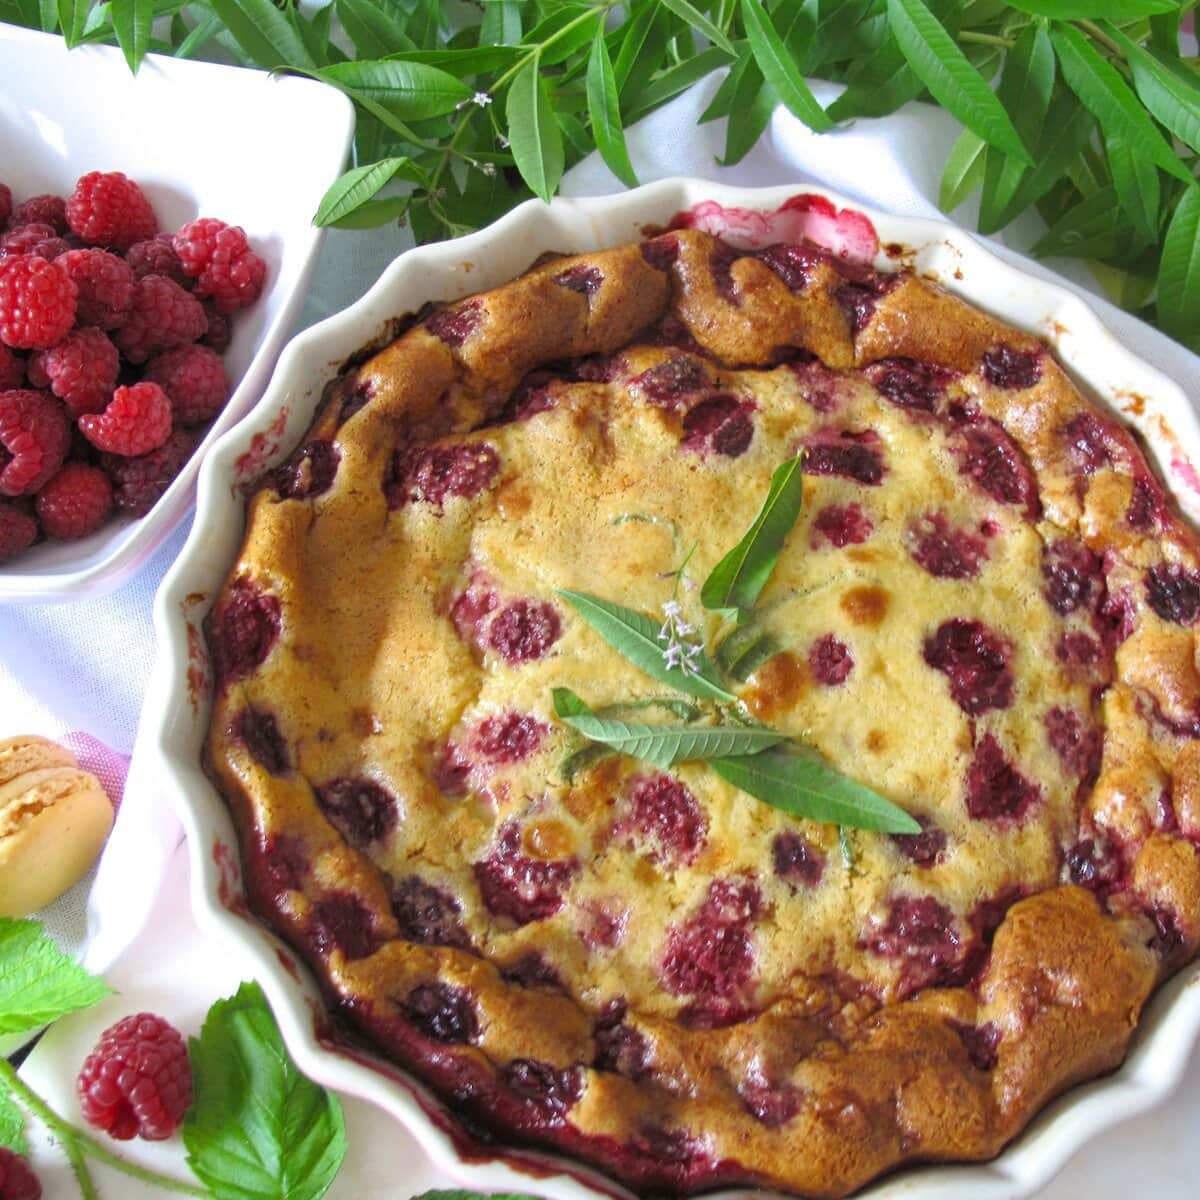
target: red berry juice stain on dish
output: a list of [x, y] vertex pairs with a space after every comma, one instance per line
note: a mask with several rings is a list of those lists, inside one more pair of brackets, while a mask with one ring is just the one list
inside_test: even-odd
[[748, 927], [762, 915], [762, 896], [756, 884], [746, 878], [728, 878], [711, 881], [706, 898], [697, 911], [683, 923], [670, 928], [660, 969], [660, 980], [671, 994], [692, 997], [686, 1018], [697, 1026], [714, 1027], [740, 1020], [749, 1012], [749, 994], [755, 955]]
[[418, 944], [471, 949], [472, 943], [460, 919], [462, 909], [458, 900], [447, 891], [437, 887], [414, 875], [397, 879], [392, 888], [392, 909], [404, 939]]
[[478, 299], [471, 299], [457, 306], [440, 309], [426, 320], [425, 327], [433, 335], [451, 347], [459, 348], [478, 326], [482, 318], [482, 302]]
[[872, 430], [857, 432], [825, 429], [807, 439], [803, 470], [810, 475], [829, 475], [849, 478], [869, 486], [879, 485], [887, 471], [883, 461], [878, 435]]
[[817, 887], [822, 877], [825, 866], [825, 856], [798, 832], [784, 831], [776, 835], [772, 842], [772, 859], [775, 874], [793, 889]]
[[1187, 626], [1194, 624], [1200, 616], [1200, 572], [1190, 570], [1179, 564], [1157, 564], [1147, 572], [1146, 587], [1147, 602], [1152, 610], [1165, 621]]
[[507, 663], [512, 666], [542, 658], [561, 634], [561, 623], [557, 611], [552, 605], [527, 598], [522, 598], [508, 602], [491, 621], [488, 631], [488, 645]]
[[328, 955], [336, 949], [348, 960], [357, 960], [372, 956], [384, 941], [376, 929], [374, 916], [358, 897], [346, 892], [335, 892], [314, 903], [309, 915], [309, 931], [314, 945], [320, 953]]
[[479, 1032], [479, 1026], [472, 998], [467, 990], [438, 981], [420, 984], [411, 989], [398, 1006], [403, 1016], [424, 1037], [443, 1044], [461, 1044], [475, 1041]]
[[650, 776], [634, 776], [622, 805], [622, 814], [614, 825], [614, 835], [628, 844], [638, 847], [650, 861], [666, 863], [673, 867], [691, 865], [706, 842], [708, 823], [702, 807], [688, 788], [679, 781], [665, 774]]
[[265, 661], [279, 638], [281, 627], [281, 605], [278, 597], [267, 592], [251, 579], [243, 575], [232, 582], [209, 626], [213, 665], [217, 686], [221, 688], [251, 673]]
[[976, 578], [988, 556], [988, 548], [984, 538], [965, 530], [953, 527], [944, 513], [934, 511], [923, 514], [910, 523], [906, 532], [910, 551], [914, 560], [934, 578], [962, 580]]
[[936, 411], [948, 385], [958, 376], [956, 371], [928, 362], [902, 357], [882, 360], [866, 368], [864, 373], [876, 390], [892, 403], [914, 414], [932, 414]]
[[917, 817], [922, 829], [920, 834], [890, 834], [891, 841], [901, 853], [916, 865], [927, 868], [935, 865], [942, 859], [948, 840], [946, 831], [933, 823], [931, 819], [924, 817]]
[[1099, 773], [1103, 744], [1103, 735], [1098, 728], [1081, 718], [1076, 711], [1056, 706], [1047, 711], [1044, 722], [1048, 742], [1067, 770], [1088, 786], [1094, 783]]
[[969, 478], [985, 493], [993, 498], [1022, 508], [1028, 519], [1035, 520], [1040, 514], [1041, 508], [1036, 477], [1024, 453], [1003, 427], [997, 422], [963, 406], [952, 406], [949, 419], [950, 448], [958, 463], [959, 472]]
[[493, 915], [511, 918], [519, 926], [550, 917], [562, 907], [564, 896], [579, 870], [579, 860], [546, 860], [529, 857], [521, 848], [521, 830], [515, 821], [502, 825], [490, 856], [473, 864], [473, 870], [484, 904]]
[[1064, 537], [1044, 546], [1042, 553], [1042, 574], [1045, 581], [1043, 593], [1048, 603], [1060, 614], [1066, 615], [1081, 609], [1091, 609], [1100, 598], [1104, 589], [1100, 559], [1083, 544]]
[[399, 815], [396, 798], [377, 782], [363, 777], [342, 777], [316, 788], [318, 803], [325, 816], [352, 846], [362, 849], [390, 834], [398, 825]]
[[599, 269], [589, 264], [578, 264], [565, 271], [551, 277], [551, 281], [555, 284], [584, 296], [590, 302], [599, 290], [603, 282], [603, 275]]
[[995, 736], [988, 732], [980, 741], [966, 775], [965, 798], [967, 812], [971, 818], [1005, 822], [1019, 822], [1031, 806], [1041, 798], [1041, 788], [1023, 775], [1006, 756]]
[[557, 1121], [579, 1100], [583, 1092], [582, 1072], [576, 1067], [561, 1068], [542, 1060], [524, 1058], [514, 1060], [501, 1070], [502, 1081], [522, 1100], [537, 1110], [542, 1118]]
[[259, 486], [275, 490], [282, 499], [305, 500], [323, 494], [332, 487], [340, 461], [340, 449], [330, 440], [319, 439], [302, 446], [283, 464], [266, 472], [259, 480]]
[[272, 423], [265, 429], [252, 435], [250, 446], [235, 462], [234, 473], [235, 481], [240, 485], [250, 484], [262, 473], [268, 460], [275, 456], [286, 432], [290, 410], [288, 405], [284, 405]]
[[865, 949], [878, 956], [899, 960], [901, 964], [900, 995], [905, 996], [953, 973], [964, 957], [964, 939], [950, 910], [932, 896], [899, 896], [892, 900], [886, 920], [869, 931], [862, 943]]
[[954, 618], [941, 624], [934, 634], [925, 640], [923, 651], [926, 664], [947, 676], [952, 698], [968, 716], [977, 716], [991, 709], [1006, 709], [1013, 701], [1012, 644], [989, 629], [982, 622], [960, 618]]
[[411, 447], [392, 456], [382, 485], [390, 510], [408, 504], [421, 502], [443, 507], [448, 497], [474, 498], [489, 488], [498, 474], [500, 465], [499, 455], [492, 446], [483, 442]]
[[187, 684], [189, 701], [194, 712], [199, 712], [203, 702], [206, 702], [210, 694], [212, 683], [209, 662], [209, 653], [206, 640], [200, 629], [189, 620], [186, 625], [188, 649]]
[[683, 421], [683, 437], [680, 444], [682, 449], [702, 454], [710, 452], [733, 458], [741, 455], [749, 447], [754, 431], [750, 405], [729, 394], [719, 394], [705, 398], [689, 410]]
[[823, 539], [837, 548], [843, 548], [848, 545], [865, 543], [871, 536], [874, 526], [859, 504], [855, 502], [848, 505], [827, 505], [820, 509], [814, 518], [810, 543], [814, 549], [819, 548]]
[[273, 774], [282, 774], [290, 770], [290, 758], [287, 745], [279, 731], [275, 715], [248, 707], [234, 721], [232, 732], [235, 738], [243, 743], [251, 755], [264, 769]]
[[808, 657], [809, 666], [816, 681], [823, 686], [838, 686], [846, 681], [854, 667], [854, 659], [848, 646], [832, 634], [827, 634], [815, 640], [810, 647]]
[[1004, 343], [995, 349], [985, 352], [982, 359], [982, 374], [985, 380], [994, 387], [1007, 390], [1023, 390], [1035, 386], [1042, 378], [1042, 364], [1040, 352], [1018, 350]]
[[240, 862], [236, 853], [230, 846], [219, 838], [215, 838], [212, 845], [211, 856], [218, 872], [217, 887], [218, 902], [228, 911], [242, 917], [250, 918], [244, 895]]

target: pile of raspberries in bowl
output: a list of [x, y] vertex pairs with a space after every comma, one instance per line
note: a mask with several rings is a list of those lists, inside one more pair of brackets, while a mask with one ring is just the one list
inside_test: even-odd
[[221, 356], [231, 339], [231, 315], [259, 299], [267, 269], [241, 229], [210, 217], [193, 220], [172, 234], [161, 232], [152, 206], [139, 186], [118, 171], [82, 175], [70, 196], [38, 195], [15, 205], [10, 188], [0, 181], [0, 563], [44, 539], [75, 540], [93, 532], [115, 513], [145, 516], [185, 463], [231, 392]]

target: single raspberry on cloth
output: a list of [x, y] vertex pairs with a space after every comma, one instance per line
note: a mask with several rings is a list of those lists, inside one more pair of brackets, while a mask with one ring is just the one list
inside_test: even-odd
[[64, 235], [67, 231], [65, 203], [62, 197], [52, 194], [42, 194], [31, 198], [13, 208], [9, 221], [10, 229], [25, 225], [36, 224], [50, 226], [57, 235]]
[[198, 433], [188, 429], [175, 429], [163, 445], [147, 454], [131, 458], [108, 454], [102, 455], [101, 464], [113, 483], [116, 508], [135, 516], [144, 516], [162, 495], [190, 457], [200, 439]]
[[172, 425], [171, 405], [163, 391], [156, 383], [143, 382], [127, 387], [117, 388], [103, 412], [82, 415], [77, 424], [85, 437], [100, 450], [127, 457], [133, 457], [148, 453], [162, 445], [170, 434]]
[[0, 494], [14, 496], [34, 493], [54, 474], [65, 459], [70, 440], [70, 427], [62, 404], [45, 392], [23, 389], [0, 393]]
[[123, 324], [129, 313], [133, 298], [134, 275], [126, 261], [100, 248], [70, 250], [56, 260], [74, 281], [78, 290], [76, 319], [79, 325], [111, 330]]
[[162, 1140], [172, 1135], [179, 1127], [192, 1098], [192, 1075], [182, 1034], [163, 1019], [147, 1012], [127, 1017], [106, 1030], [84, 1064], [77, 1079], [77, 1090], [82, 1112], [88, 1123], [119, 1140], [128, 1140], [136, 1135], [148, 1140]]
[[8, 1148], [0, 1146], [0, 1200], [40, 1200], [42, 1193], [41, 1185], [30, 1164], [27, 1159]]
[[29, 349], [48, 348], [60, 340], [74, 325], [78, 292], [75, 283], [59, 263], [29, 255], [0, 260], [0, 340], [10, 347]]
[[124, 251], [135, 243], [153, 237], [157, 231], [157, 220], [149, 202], [139, 186], [120, 172], [90, 172], [79, 179], [73, 192], [66, 202], [66, 217], [71, 230], [85, 242]]
[[200, 424], [212, 418], [222, 409], [229, 395], [229, 383], [222, 360], [214, 350], [202, 345], [192, 345], [165, 352], [149, 361], [143, 379], [159, 384], [169, 398], [175, 423], [185, 425]]
[[26, 549], [36, 541], [39, 530], [38, 524], [32, 515], [21, 505], [8, 501], [0, 500], [0, 562], [5, 561]]
[[244, 229], [213, 218], [202, 218], [184, 225], [174, 236], [173, 243], [185, 271], [196, 280], [196, 293], [203, 296], [211, 296], [218, 311], [227, 314], [247, 306], [255, 301], [261, 293], [266, 271], [265, 261], [250, 248]]
[[68, 243], [54, 231], [51, 226], [43, 224], [27, 224], [13, 227], [0, 238], [0, 258], [7, 258], [25, 255], [35, 255], [47, 260], [55, 259], [69, 249]]
[[119, 349], [130, 362], [141, 363], [155, 353], [195, 341], [207, 330], [207, 321], [203, 308], [197, 299], [171, 280], [162, 276], [150, 275], [134, 283], [132, 306], [125, 323], [114, 335]]
[[108, 403], [116, 386], [120, 369], [120, 361], [118, 351], [106, 334], [95, 328], [75, 329], [55, 346], [32, 354], [26, 366], [30, 384], [38, 388], [48, 388], [65, 403], [72, 417], [101, 411]]
[[174, 248], [171, 235], [159, 233], [154, 237], [134, 244], [125, 255], [125, 259], [135, 278], [140, 279], [151, 274], [165, 276], [189, 291], [194, 281], [184, 270], [180, 258]]
[[67, 462], [37, 494], [36, 509], [43, 530], [48, 536], [61, 540], [74, 540], [93, 532], [105, 519], [113, 508], [113, 492], [110, 480], [104, 470], [79, 462]]
[[20, 387], [24, 379], [26, 361], [20, 356], [14, 353], [4, 344], [0, 342], [0, 391], [15, 389]]

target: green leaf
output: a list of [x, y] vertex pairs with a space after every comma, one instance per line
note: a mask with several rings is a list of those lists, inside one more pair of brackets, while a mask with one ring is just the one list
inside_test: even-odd
[[395, 195], [369, 199], [343, 217], [328, 223], [331, 227], [350, 230], [356, 230], [376, 228], [400, 219], [406, 215], [412, 203], [412, 197], [407, 195]]
[[754, 58], [764, 78], [777, 97], [793, 115], [818, 132], [832, 128], [833, 123], [812, 94], [794, 58], [790, 56], [787, 48], [771, 20], [757, 0], [741, 0], [741, 13]]
[[944, 213], [949, 214], [962, 203], [982, 182], [984, 170], [986, 143], [971, 130], [965, 128], [959, 136], [949, 154], [943, 169], [939, 188], [938, 207]]
[[615, 79], [603, 28], [599, 27], [595, 33], [587, 69], [587, 98], [589, 115], [596, 144], [604, 161], [616, 176], [629, 187], [637, 187], [638, 181], [629, 157], [622, 125]]
[[1034, 16], [1039, 16], [1062, 21], [1089, 19], [1107, 19], [1117, 21], [1126, 21], [1169, 12], [1178, 7], [1178, 0], [1010, 0], [1011, 7]]
[[1122, 47], [1132, 72], [1137, 94], [1151, 114], [1172, 133], [1192, 149], [1200, 153], [1200, 85], [1194, 79], [1170, 69], [1114, 26], [1106, 30]]
[[715, 566], [701, 589], [701, 601], [705, 608], [718, 612], [740, 623], [744, 621], [756, 602], [777, 562], [784, 543], [801, 511], [803, 500], [802, 456], [798, 455], [775, 468], [764, 504], [746, 534]]
[[1177, 337], [1195, 335], [1200, 325], [1200, 187], [1194, 184], [1185, 190], [1178, 202], [1166, 232], [1158, 278], [1157, 311], [1159, 322], [1165, 331]]
[[232, 36], [251, 61], [263, 68], [291, 67], [312, 70], [317, 66], [310, 55], [301, 36], [285, 14], [268, 0], [208, 0], [209, 6], [223, 22]]
[[1032, 164], [1032, 158], [1003, 106], [939, 21], [921, 0], [888, 0], [889, 22], [894, 35], [912, 69], [939, 103], [991, 145], [1021, 161]]
[[419, 168], [408, 157], [400, 156], [385, 159], [349, 170], [337, 179], [326, 192], [313, 219], [314, 225], [323, 226], [336, 224], [377, 194], [383, 186], [398, 175], [413, 182], [422, 183], [426, 180], [425, 172]]
[[1169, 146], [1142, 105], [1112, 65], [1097, 53], [1085, 37], [1070, 25], [1053, 26], [1050, 35], [1059, 59], [1064, 78], [1081, 101], [1095, 116], [1106, 133], [1136, 147], [1159, 166], [1186, 182], [1190, 182], [1190, 175]]
[[25, 1124], [24, 1113], [13, 1100], [3, 1084], [0, 1084], [0, 1145], [22, 1155], [29, 1155], [29, 1149], [24, 1130]]
[[402, 121], [417, 121], [453, 112], [462, 104], [471, 99], [472, 92], [454, 76], [443, 70], [420, 62], [394, 59], [372, 61], [358, 60], [332, 64], [317, 71], [318, 78], [368, 98]]
[[773, 635], [751, 624], [736, 628], [722, 641], [716, 652], [715, 659], [718, 666], [724, 674], [740, 682], [746, 682], [760, 666], [780, 652], [784, 648]]
[[1113, 183], [1123, 210], [1143, 237], [1149, 242], [1158, 242], [1158, 216], [1161, 199], [1161, 190], [1158, 170], [1150, 161], [1120, 139], [1114, 137], [1106, 140], [1106, 152]]
[[633, 123], [676, 96], [713, 71], [729, 63], [729, 56], [722, 50], [711, 48], [659, 74], [639, 92], [636, 102], [628, 112], [628, 123]]
[[648, 708], [660, 708], [681, 720], [691, 722], [699, 719], [703, 712], [700, 708], [684, 700], [672, 697], [647, 697], [634, 701], [624, 701], [604, 706], [596, 712], [599, 716], [615, 716], [625, 713], [644, 710]]
[[720, 49], [731, 55], [736, 53], [731, 42], [723, 31], [687, 0], [662, 0], [663, 5], [680, 17], [692, 28], [707, 38], [711, 45]]
[[486, 5], [482, 21], [480, 25], [478, 42], [480, 46], [497, 45], [505, 45], [516, 46], [521, 42], [523, 25], [521, 13], [521, 5], [515, 0], [493, 0]]
[[866, 787], [838, 773], [811, 751], [790, 751], [776, 748], [757, 755], [711, 759], [708, 765], [734, 787], [776, 808], [796, 816], [820, 822], [893, 833], [915, 834], [921, 831], [919, 824], [903, 810]]
[[415, 50], [415, 44], [398, 21], [390, 14], [387, 7], [372, 0], [335, 0], [338, 20], [363, 59], [382, 59], [398, 51]]
[[628, 81], [636, 60], [660, 11], [657, 3], [644, 1], [631, 20], [627, 20], [623, 28], [624, 35], [614, 65], [614, 75], [618, 91], [623, 92]]
[[620, 753], [641, 759], [664, 770], [680, 762], [730, 755], [741, 756], [756, 754], [787, 739], [788, 735], [771, 730], [745, 728], [734, 726], [688, 726], [676, 727], [628, 722], [580, 710], [587, 707], [569, 688], [554, 688], [553, 693], [555, 712], [560, 720], [590, 740], [601, 743]]
[[765, 81], [755, 61], [749, 60], [739, 75], [737, 87], [727, 122], [724, 158], [717, 161], [725, 167], [739, 163], [758, 141], [767, 127], [777, 105], [777, 98], [772, 88]]
[[705, 124], [729, 115], [732, 110], [735, 96], [742, 76], [754, 62], [748, 43], [739, 43], [739, 53], [731, 69], [714, 94], [710, 102], [698, 119], [698, 124]]
[[291, 1061], [259, 985], [245, 982], [233, 997], [215, 1002], [209, 1011], [198, 1039], [190, 1039], [189, 1052], [193, 1073], [194, 1101], [185, 1118], [183, 1136], [190, 1167], [217, 1200], [245, 1200], [249, 1195], [267, 1200], [317, 1200], [327, 1191], [343, 1160], [347, 1143], [339, 1100], [303, 1076]]
[[83, 35], [91, 5], [89, 0], [57, 0], [57, 12], [58, 22], [67, 46], [72, 47], [78, 45]]
[[548, 204], [556, 190], [564, 167], [564, 156], [562, 136], [545, 82], [535, 59], [520, 71], [511, 84], [506, 101], [506, 116], [510, 146], [519, 172], [534, 193]]
[[611, 646], [646, 674], [677, 690], [701, 699], [731, 701], [736, 698], [722, 686], [712, 664], [703, 653], [699, 657], [699, 674], [686, 674], [678, 668], [667, 668], [664, 658], [664, 643], [659, 640], [660, 625], [642, 614], [586, 593], [562, 590], [557, 593]]
[[175, 48], [174, 56], [183, 59], [191, 58], [196, 52], [219, 33], [223, 27], [222, 23], [219, 18], [214, 15], [210, 15], [203, 20], [199, 22]]
[[136, 74], [149, 47], [152, 26], [155, 15], [155, 0], [111, 0], [110, 7], [111, 17], [118, 44], [132, 73]]
[[1058, 219], [1033, 247], [1033, 253], [1038, 256], [1065, 255], [1080, 257], [1110, 257], [1118, 254], [1123, 241], [1128, 241], [1133, 229], [1124, 221], [1114, 186], [1106, 185], [1072, 207]]
[[26, 1032], [46, 1025], [69, 1013], [89, 1007], [111, 993], [106, 984], [63, 953], [55, 942], [46, 935], [40, 921], [0, 918], [0, 1035]]

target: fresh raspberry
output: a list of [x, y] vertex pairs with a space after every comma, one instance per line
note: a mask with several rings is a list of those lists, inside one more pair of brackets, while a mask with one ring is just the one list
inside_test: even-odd
[[15, 354], [4, 344], [0, 342], [0, 392], [13, 389], [19, 388], [24, 380], [26, 361], [20, 356]]
[[139, 517], [145, 515], [162, 495], [190, 457], [199, 441], [199, 435], [192, 430], [178, 429], [173, 431], [163, 445], [147, 454], [131, 458], [108, 454], [101, 457], [101, 465], [109, 475], [114, 485], [114, 500], [117, 509]]
[[207, 329], [201, 340], [202, 344], [206, 345], [219, 354], [223, 354], [228, 348], [232, 337], [232, 325], [229, 317], [217, 310], [211, 301], [206, 301], [203, 305], [208, 324]]
[[133, 298], [134, 276], [128, 264], [120, 258], [103, 250], [91, 248], [70, 250], [57, 260], [76, 284], [78, 295], [76, 320], [80, 325], [93, 326], [105, 330], [112, 330], [124, 323], [129, 313]]
[[112, 486], [107, 475], [100, 468], [77, 462], [68, 462], [38, 493], [35, 509], [47, 536], [61, 540], [73, 540], [87, 535], [100, 526], [113, 508]]
[[37, 388], [49, 387], [65, 404], [72, 417], [102, 411], [109, 401], [116, 386], [120, 368], [119, 353], [106, 334], [95, 328], [82, 328], [73, 331], [54, 347], [33, 353], [28, 361], [27, 370], [30, 383]]
[[244, 229], [212, 218], [202, 218], [183, 226], [174, 236], [173, 243], [185, 271], [196, 280], [196, 290], [198, 294], [212, 297], [218, 311], [227, 314], [247, 306], [257, 299], [262, 290], [266, 268], [265, 261], [250, 248]]
[[64, 460], [69, 446], [69, 424], [61, 404], [45, 392], [29, 390], [14, 390], [0, 393], [0, 494], [11, 496], [34, 493], [55, 473]]
[[13, 209], [9, 221], [9, 228], [14, 229], [20, 226], [35, 224], [50, 226], [55, 234], [62, 235], [67, 232], [67, 225], [65, 203], [62, 197], [50, 193], [32, 197]]
[[145, 454], [163, 445], [170, 433], [172, 425], [171, 406], [164, 391], [154, 382], [141, 382], [128, 387], [117, 388], [103, 413], [81, 415], [78, 422], [80, 429], [92, 444], [104, 451], [127, 457], [133, 457]]
[[11, 502], [0, 500], [0, 562], [3, 562], [28, 548], [37, 540], [39, 529], [36, 519], [24, 508]]
[[175, 250], [171, 235], [160, 233], [154, 237], [137, 243], [126, 252], [125, 258], [135, 277], [139, 279], [151, 274], [160, 275], [171, 279], [187, 290], [191, 290], [194, 281], [184, 270], [178, 254]]
[[135, 282], [131, 310], [125, 323], [115, 334], [116, 345], [130, 362], [141, 363], [155, 353], [193, 342], [206, 331], [207, 321], [199, 301], [173, 281], [161, 276], [151, 275]]
[[40, 1200], [42, 1193], [41, 1185], [27, 1159], [6, 1147], [0, 1147], [0, 1200]]
[[81, 177], [66, 204], [66, 218], [71, 229], [85, 242], [124, 251], [136, 243], [153, 237], [157, 231], [157, 220], [149, 202], [139, 186], [120, 172], [91, 172]]
[[77, 288], [65, 270], [55, 262], [49, 262], [34, 255], [0, 260], [0, 341], [14, 348], [37, 349], [54, 345], [71, 329], [76, 317]]
[[192, 1098], [192, 1075], [182, 1034], [163, 1019], [147, 1012], [127, 1017], [106, 1030], [84, 1064], [77, 1079], [77, 1090], [83, 1114], [88, 1123], [119, 1140], [128, 1140], [137, 1135], [147, 1140], [162, 1140], [172, 1135], [179, 1127]]
[[168, 351], [155, 357], [147, 364], [143, 379], [159, 384], [169, 399], [175, 423], [185, 425], [200, 424], [212, 418], [222, 409], [229, 395], [229, 382], [220, 356], [210, 348], [199, 345], [191, 345]]
[[55, 259], [69, 249], [68, 243], [56, 234], [51, 226], [43, 224], [25, 224], [11, 229], [0, 238], [0, 259], [25, 255], [35, 255], [47, 260]]
[[13, 207], [11, 189], [6, 185], [0, 182], [0, 230], [5, 229], [12, 212]]

